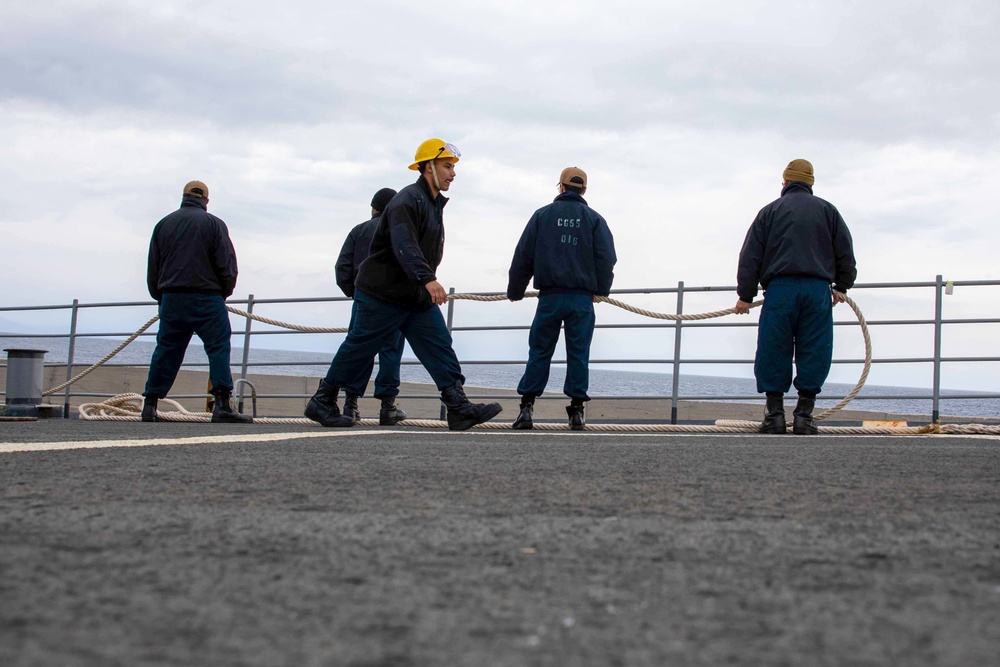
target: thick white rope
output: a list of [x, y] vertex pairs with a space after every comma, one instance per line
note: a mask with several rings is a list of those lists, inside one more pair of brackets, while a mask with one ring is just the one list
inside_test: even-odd
[[862, 372], [854, 388], [840, 401], [835, 405], [825, 410], [813, 418], [819, 422], [840, 410], [854, 399], [864, 386], [870, 372], [873, 353], [871, 339], [867, 323], [860, 309], [854, 301], [845, 294], [841, 294], [844, 300], [856, 315], [862, 332], [865, 349], [865, 359]]
[[346, 333], [349, 329], [345, 327], [314, 327], [289, 323], [264, 317], [254, 314], [230, 306], [226, 306], [229, 312], [263, 323], [287, 329], [310, 333]]
[[148, 329], [153, 324], [159, 320], [159, 315], [152, 318], [126, 340], [100, 360], [69, 380], [48, 390], [43, 392], [41, 396], [48, 396], [58, 392], [81, 379], [95, 370], [111, 359]]

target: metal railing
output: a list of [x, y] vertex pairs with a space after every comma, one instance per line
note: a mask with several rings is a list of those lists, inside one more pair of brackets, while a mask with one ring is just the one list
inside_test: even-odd
[[[933, 344], [928, 356], [874, 357], [871, 364], [932, 364], [930, 394], [885, 395], [858, 395], [855, 400], [930, 400], [932, 405], [931, 421], [939, 421], [941, 400], [999, 399], [998, 393], [964, 393], [960, 395], [941, 395], [941, 373], [943, 364], [994, 362], [1000, 361], [999, 356], [942, 356], [946, 327], [973, 324], [1000, 324], [1000, 317], [944, 318], [944, 296], [957, 287], [1000, 287], [1000, 280], [946, 281], [939, 274], [934, 281], [857, 284], [851, 293], [858, 301], [858, 294], [877, 290], [932, 289], [934, 294], [933, 318], [868, 319], [869, 329], [898, 326], [929, 326], [933, 328]], [[740, 328], [757, 327], [756, 319], [741, 320], [726, 319], [717, 321], [673, 321], [602, 323], [596, 325], [597, 330], [663, 329], [673, 331], [673, 355], [663, 358], [613, 358], [591, 359], [591, 364], [637, 365], [642, 364], [668, 365], [672, 370], [671, 394], [594, 396], [594, 400], [671, 400], [671, 423], [677, 423], [678, 402], [693, 400], [729, 401], [758, 400], [759, 395], [681, 395], [680, 382], [684, 366], [719, 364], [728, 365], [753, 364], [753, 358], [685, 358], [682, 354], [683, 333], [691, 329]], [[152, 301], [132, 302], [82, 303], [76, 298], [70, 305], [0, 306], [0, 313], [70, 310], [68, 333], [0, 334], [0, 339], [69, 338], [66, 364], [66, 380], [73, 378], [77, 338], [126, 338], [134, 332], [80, 332], [80, 314], [84, 311], [156, 306]], [[252, 367], [303, 366], [327, 367], [327, 361], [249, 361], [253, 337], [272, 335], [317, 335], [287, 330], [254, 330], [253, 320], [247, 318], [242, 332], [234, 328], [233, 337], [242, 336], [242, 359], [238, 366], [240, 379], [247, 379]], [[675, 295], [676, 314], [684, 314], [684, 295], [713, 292], [725, 293], [735, 301], [735, 286], [686, 286], [682, 280], [676, 287], [625, 289], [614, 290], [611, 295], [617, 298], [629, 295]], [[246, 300], [230, 299], [229, 305], [244, 305], [248, 313], [261, 306], [350, 302], [343, 297], [280, 298], [259, 299], [251, 293]], [[453, 335], [471, 332], [528, 331], [531, 323], [504, 325], [456, 325], [457, 300], [449, 300], [446, 311], [446, 323]], [[107, 398], [110, 394], [74, 392], [71, 385], [63, 392], [64, 416], [69, 416], [71, 397]], [[462, 365], [512, 365], [526, 363], [523, 359], [462, 359]], [[300, 399], [309, 396], [304, 394], [261, 394], [258, 399]], [[834, 364], [863, 364], [864, 358], [834, 358]], [[853, 320], [835, 321], [835, 326], [856, 325]], [[427, 399], [426, 395], [404, 395], [399, 398]], [[197, 362], [182, 365], [188, 368], [208, 366]], [[107, 366], [142, 366], [109, 362]], [[239, 383], [239, 399], [243, 400], [243, 383]], [[62, 366], [63, 362], [47, 362], [46, 366]], [[844, 397], [823, 395], [825, 399], [838, 400]], [[196, 395], [175, 395], [174, 398], [192, 398]], [[414, 360], [403, 360], [403, 364], [420, 364]], [[553, 360], [553, 364], [565, 364], [565, 360]], [[488, 398], [471, 394], [469, 398]], [[152, 331], [142, 336], [156, 336]]]

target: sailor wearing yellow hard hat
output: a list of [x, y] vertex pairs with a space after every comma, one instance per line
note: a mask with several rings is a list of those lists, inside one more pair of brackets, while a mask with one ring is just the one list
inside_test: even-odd
[[502, 410], [500, 404], [471, 404], [464, 393], [464, 377], [439, 306], [447, 302], [447, 294], [436, 278], [436, 270], [443, 257], [444, 245], [443, 210], [449, 199], [442, 194], [450, 189], [461, 154], [457, 146], [433, 137], [419, 144], [409, 169], [420, 172], [416, 182], [402, 189], [386, 205], [372, 239], [368, 258], [362, 264], [356, 279], [354, 297], [357, 313], [352, 326], [305, 411], [305, 416], [325, 426], [353, 426], [354, 420], [341, 413], [336, 401], [341, 387], [353, 395], [362, 395], [367, 381], [368, 363], [391, 337], [401, 332], [438, 387], [447, 410], [449, 430], [464, 430], [493, 418]]

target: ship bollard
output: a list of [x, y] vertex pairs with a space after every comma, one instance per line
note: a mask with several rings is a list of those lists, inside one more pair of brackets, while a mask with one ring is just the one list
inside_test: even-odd
[[42, 405], [42, 397], [44, 377], [44, 356], [48, 350], [6, 348], [7, 358], [7, 368], [4, 406], [0, 412], [0, 416], [13, 417], [52, 417], [52, 406]]

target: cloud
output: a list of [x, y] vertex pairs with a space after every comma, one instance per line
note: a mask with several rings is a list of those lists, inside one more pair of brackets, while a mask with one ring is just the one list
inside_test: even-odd
[[406, 3], [383, 2], [359, 6], [293, 2], [279, 13], [260, 3], [245, 3], [238, 14], [214, 6], [159, 10], [99, 3], [66, 3], [50, 14], [14, 13], [7, 18], [0, 56], [5, 75], [4, 96], [86, 112], [121, 107], [230, 125], [309, 125], [334, 122], [388, 124], [436, 114], [460, 116], [474, 122], [499, 116], [517, 123], [563, 124], [580, 129], [637, 129], [667, 125], [822, 136], [839, 140], [969, 142], [971, 134], [998, 127], [995, 105], [981, 105], [982, 95], [996, 96], [998, 55], [992, 43], [998, 10], [984, 3], [921, 4], [889, 2], [859, 4], [846, 11], [838, 5], [798, 5], [793, 12], [783, 3], [733, 3], [715, 14], [698, 9], [625, 2], [613, 15], [600, 3], [574, 3], [573, 8], [478, 5], [474, 8], [446, 2], [418, 12]]

